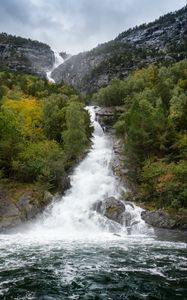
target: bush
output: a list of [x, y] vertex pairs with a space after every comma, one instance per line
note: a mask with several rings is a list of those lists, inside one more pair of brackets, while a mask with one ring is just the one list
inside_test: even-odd
[[22, 151], [18, 155], [16, 159], [12, 163], [12, 167], [16, 178], [22, 181], [28, 182], [32, 182], [36, 180], [39, 180], [43, 182], [48, 183], [51, 185], [60, 185], [60, 184], [64, 170], [64, 154], [57, 143], [54, 141], [43, 141], [36, 143], [29, 143], [26, 145], [24, 145]]

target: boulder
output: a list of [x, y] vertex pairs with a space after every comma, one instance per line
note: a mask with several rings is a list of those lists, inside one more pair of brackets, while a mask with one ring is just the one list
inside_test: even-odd
[[141, 215], [142, 218], [145, 222], [154, 227], [162, 228], [171, 229], [175, 227], [175, 220], [174, 220], [164, 211], [160, 209], [159, 210], [153, 211], [149, 211], [147, 210], [142, 212]]
[[19, 210], [14, 203], [11, 202], [7, 200], [5, 201], [0, 201], [0, 231], [4, 231], [7, 228], [13, 227], [18, 225], [21, 224], [21, 214]]
[[6, 184], [1, 184], [0, 187], [0, 232], [6, 231], [33, 219], [44, 210], [47, 205], [52, 201], [53, 195], [47, 191], [41, 189], [34, 185], [33, 186], [29, 185], [22, 185], [14, 183], [8, 183]]
[[21, 211], [21, 216], [23, 221], [30, 220], [34, 218], [37, 214], [41, 212], [41, 208], [38, 204], [37, 201], [32, 201], [30, 195], [29, 195], [25, 193], [19, 199], [17, 203], [17, 208], [18, 206], [20, 213]]
[[125, 206], [123, 202], [113, 197], [108, 197], [110, 198], [107, 198], [102, 201], [98, 201], [94, 204], [92, 208], [99, 213], [102, 214], [109, 219], [123, 225], [124, 219]]

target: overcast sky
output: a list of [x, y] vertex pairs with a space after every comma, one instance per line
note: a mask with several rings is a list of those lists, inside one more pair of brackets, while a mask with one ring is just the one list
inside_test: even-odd
[[151, 21], [166, 13], [179, 9], [185, 5], [186, 0], [96, 0], [0, 0], [0, 31], [31, 38], [48, 43], [54, 50], [67, 52], [73, 54], [93, 48], [98, 44], [115, 38], [118, 34], [130, 27]]

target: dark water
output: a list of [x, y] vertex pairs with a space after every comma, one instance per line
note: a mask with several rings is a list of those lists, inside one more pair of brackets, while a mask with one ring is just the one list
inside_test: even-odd
[[[22, 300], [32, 299], [48, 300], [71, 299], [75, 300], [110, 299], [114, 300], [123, 299], [154, 299], [183, 300], [187, 299], [187, 238], [185, 234], [161, 230], [153, 232], [141, 219], [141, 209], [137, 207], [126, 206], [126, 212], [130, 213], [132, 220], [137, 224], [132, 227], [131, 236], [127, 235], [127, 229], [123, 226], [119, 229], [119, 225], [109, 224], [110, 221], [90, 209], [95, 202], [104, 198], [108, 195], [118, 197], [118, 183], [112, 172], [110, 163], [113, 153], [110, 139], [104, 134], [98, 123], [94, 122], [95, 130], [92, 149], [88, 155], [76, 169], [71, 182], [72, 187], [61, 201], [53, 203], [51, 209], [28, 230], [23, 233], [0, 235], [0, 299], [9, 300], [13, 299]], [[120, 233], [121, 236], [109, 233], [115, 229], [116, 234]], [[94, 110], [90, 108], [93, 115], [94, 121]]]
[[[58, 240], [40, 241], [36, 239], [27, 238], [20, 235], [9, 236], [1, 235], [0, 242], [0, 299], [41, 299], [45, 300], [60, 299], [155, 299], [169, 299], [167, 300], [187, 299], [187, 247], [185, 234], [181, 235], [173, 232], [162, 231], [155, 234], [161, 237], [132, 236], [120, 237], [105, 236], [98, 239], [82, 240]], [[173, 234], [174, 241], [170, 241]]]

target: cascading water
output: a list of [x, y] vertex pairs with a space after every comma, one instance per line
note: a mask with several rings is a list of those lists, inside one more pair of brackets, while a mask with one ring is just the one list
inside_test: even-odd
[[0, 298], [4, 300], [14, 299], [19, 300], [34, 300], [39, 299], [43, 300], [80, 299], [86, 300], [99, 299], [103, 300], [130, 299], [155, 299], [182, 300], [187, 299], [186, 279], [186, 251], [187, 247], [186, 236], [181, 237], [179, 233], [158, 231], [153, 234], [141, 219], [140, 214], [141, 210], [137, 207], [126, 206], [127, 212], [131, 214], [133, 225], [130, 236], [126, 227], [118, 224], [93, 211], [92, 207], [95, 201], [111, 196], [118, 198], [121, 192], [119, 183], [111, 171], [110, 163], [113, 153], [111, 139], [102, 130], [98, 123], [94, 119], [94, 109], [89, 108], [95, 128], [92, 148], [86, 157], [79, 165], [71, 177], [71, 187], [64, 197], [53, 202], [39, 219], [26, 228], [10, 234], [0, 234]]
[[[113, 153], [111, 140], [108, 136], [104, 134], [102, 129], [98, 122], [95, 119], [95, 115], [93, 107], [90, 107], [89, 110], [91, 115], [91, 119], [95, 129], [92, 141], [93, 142], [91, 151], [76, 169], [74, 173], [71, 177], [71, 188], [62, 199], [55, 202], [49, 207], [43, 216], [35, 225], [35, 231], [32, 226], [32, 233], [39, 234], [43, 236], [51, 236], [54, 238], [85, 238], [102, 237], [110, 233], [124, 234], [128, 233], [127, 228], [112, 221], [94, 211], [92, 207], [97, 201], [101, 201], [108, 197], [114, 196], [112, 197], [119, 198], [121, 191], [120, 186], [111, 169], [111, 161]], [[140, 216], [141, 209], [135, 206], [126, 205], [126, 210], [131, 216], [132, 221], [130, 222], [136, 224], [132, 227], [131, 234], [149, 233], [148, 228]]]
[[54, 64], [52, 68], [52, 69], [47, 72], [46, 73], [47, 79], [52, 82], [54, 83], [54, 80], [51, 76], [51, 74], [55, 68], [56, 68], [60, 65], [64, 63], [64, 59], [62, 57], [57, 51], [52, 51], [54, 52], [55, 60]]

